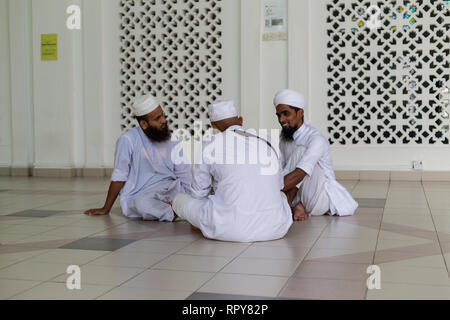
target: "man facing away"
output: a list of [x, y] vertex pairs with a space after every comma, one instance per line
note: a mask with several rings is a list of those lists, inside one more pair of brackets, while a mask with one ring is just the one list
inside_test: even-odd
[[[205, 143], [200, 153], [201, 164], [194, 164], [193, 169], [192, 196], [184, 194], [177, 195], [173, 203], [173, 208], [177, 215], [186, 220], [201, 231], [206, 238], [225, 241], [242, 242], [269, 241], [284, 237], [292, 224], [292, 214], [285, 195], [280, 191], [283, 187], [283, 182], [277, 154], [280, 151], [273, 148], [267, 138], [245, 130], [242, 126], [243, 119], [238, 117], [233, 100], [213, 103], [209, 108], [209, 114], [213, 129], [221, 132], [214, 135], [211, 141]], [[270, 164], [277, 164], [267, 170], [267, 164], [260, 160], [254, 161], [258, 155], [263, 154], [270, 159]], [[211, 191], [212, 186], [214, 190], [214, 195]]]
[[140, 126], [130, 130], [119, 138], [116, 146], [114, 168], [108, 193], [103, 208], [87, 210], [84, 214], [93, 215], [108, 215], [120, 192], [120, 202], [123, 213], [127, 218], [171, 222], [176, 218], [170, 204], [178, 193], [190, 193], [190, 185], [192, 180], [190, 166], [185, 162], [181, 164], [173, 163], [171, 155], [178, 142], [173, 140], [162, 108], [154, 97], [148, 95], [142, 97], [136, 101], [132, 108], [138, 122]]
[[336, 181], [328, 140], [317, 130], [309, 125], [305, 116], [306, 100], [301, 93], [291, 90], [282, 90], [275, 95], [274, 102], [279, 123], [282, 127], [280, 146], [284, 178], [284, 189], [289, 203], [292, 207], [295, 221], [307, 220], [307, 215], [317, 216], [326, 214], [344, 216], [353, 215], [358, 205], [345, 188]]

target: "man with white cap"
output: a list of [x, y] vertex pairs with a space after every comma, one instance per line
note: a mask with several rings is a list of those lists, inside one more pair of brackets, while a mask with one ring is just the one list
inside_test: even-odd
[[[268, 241], [283, 238], [292, 224], [292, 214], [285, 195], [281, 191], [283, 184], [283, 178], [278, 157], [279, 151], [270, 144], [268, 138], [246, 130], [242, 127], [243, 119], [238, 116], [235, 105], [233, 101], [223, 101], [209, 105], [209, 114], [212, 126], [217, 133], [209, 142], [205, 142], [199, 156], [199, 164], [195, 163], [193, 169], [192, 196], [184, 194], [177, 195], [173, 203], [173, 208], [176, 214], [190, 222], [192, 226], [200, 229], [206, 238], [225, 241], [243, 242]], [[271, 161], [262, 161], [261, 154], [263, 154]], [[272, 170], [265, 170], [269, 164]], [[213, 195], [211, 189], [215, 190]]]
[[345, 188], [336, 181], [328, 140], [317, 130], [310, 126], [304, 112], [306, 106], [306, 100], [301, 93], [291, 90], [282, 90], [275, 95], [274, 102], [279, 123], [282, 127], [280, 145], [284, 178], [284, 191], [287, 195], [289, 204], [293, 207], [294, 221], [307, 220], [307, 215], [321, 215], [326, 214], [344, 216], [353, 215], [358, 205]]
[[178, 193], [190, 193], [191, 175], [191, 166], [185, 163], [179, 164], [173, 163], [171, 155], [178, 142], [173, 140], [162, 108], [154, 96], [147, 95], [138, 99], [132, 107], [134, 115], [139, 123], [139, 127], [133, 128], [119, 138], [116, 147], [114, 169], [105, 205], [99, 209], [92, 209], [84, 212], [89, 215], [105, 215], [109, 213], [120, 192], [120, 202], [123, 213], [128, 218], [171, 222], [176, 218], [171, 207], [171, 202]]

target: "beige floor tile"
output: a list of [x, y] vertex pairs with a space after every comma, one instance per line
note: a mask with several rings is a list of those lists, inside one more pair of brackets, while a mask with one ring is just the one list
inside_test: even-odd
[[139, 288], [147, 289], [149, 288], [157, 290], [195, 291], [202, 286], [205, 282], [213, 277], [214, 273], [177, 271], [165, 270], [147, 270], [135, 278], [122, 285], [122, 287]]
[[249, 247], [249, 244], [245, 244], [227, 243], [203, 239], [201, 239], [188, 246], [178, 252], [178, 254], [193, 255], [209, 256], [228, 257], [236, 257], [246, 249]]
[[0, 300], [4, 300], [9, 298], [35, 286], [39, 284], [41, 282], [37, 281], [32, 281], [16, 280], [0, 279]]
[[[400, 239], [402, 240], [396, 239], [379, 238], [377, 246], [377, 251], [386, 250], [391, 249], [397, 251], [416, 251], [421, 250], [419, 245], [425, 245], [429, 244], [429, 245], [434, 247], [439, 245], [438, 243], [427, 239], [422, 239], [418, 238], [408, 237], [408, 240]], [[428, 248], [427, 247], [424, 253], [427, 253]]]
[[192, 243], [197, 240], [201, 239], [205, 239], [204, 238], [200, 232], [196, 233], [182, 235], [178, 235], [174, 236], [173, 235], [169, 236], [163, 236], [151, 237], [153, 238], [148, 240], [162, 241], [181, 242], [188, 243]]
[[314, 248], [323, 249], [347, 249], [363, 251], [369, 251], [374, 250], [377, 242], [377, 238], [361, 238], [357, 239], [345, 238], [321, 238], [314, 246]]
[[160, 253], [171, 254], [175, 253], [188, 246], [190, 243], [180, 242], [158, 241], [154, 241], [140, 240], [142, 241], [137, 241], [116, 251], [119, 252], [130, 252], [153, 253]]
[[382, 222], [385, 223], [395, 224], [403, 226], [406, 226], [414, 228], [418, 228], [426, 230], [435, 231], [435, 228], [431, 216], [423, 216], [405, 215], [394, 214], [388, 215], [383, 216]]
[[272, 259], [278, 259], [299, 261], [303, 259], [306, 255], [310, 249], [309, 247], [273, 247], [259, 246], [255, 244], [251, 246], [242, 253], [241, 253], [239, 257], [244, 258], [249, 258]]
[[450, 287], [437, 286], [423, 285], [412, 284], [396, 283], [390, 283], [386, 282], [381, 285], [381, 290], [369, 290], [367, 294], [367, 300], [450, 300]]
[[48, 226], [59, 227], [72, 225], [78, 221], [77, 219], [69, 218], [71, 217], [62, 216], [58, 216], [56, 217], [49, 217], [45, 218], [37, 219], [24, 223], [24, 225], [41, 226]]
[[310, 236], [301, 236], [303, 235], [291, 236], [291, 237], [273, 241], [262, 242], [258, 242], [253, 244], [254, 246], [269, 247], [281, 247], [285, 248], [296, 247], [309, 247], [313, 246], [316, 241], [317, 241], [320, 235], [319, 233], [318, 235]]
[[450, 233], [450, 215], [448, 216], [433, 216], [433, 219], [436, 226], [436, 230], [441, 231], [448, 233]]
[[87, 237], [91, 235], [95, 234], [107, 228], [102, 227], [75, 227], [70, 226], [66, 227], [60, 227], [55, 229], [51, 231], [46, 232], [40, 235], [43, 235], [63, 237], [69, 238], [74, 237], [80, 238]]
[[74, 237], [70, 238], [67, 238], [63, 236], [54, 236], [45, 234], [38, 234], [40, 235], [31, 236], [18, 240], [12, 242], [12, 244], [20, 246], [35, 248], [51, 249], [55, 249], [72, 242], [78, 239]]
[[404, 259], [397, 261], [387, 262], [378, 265], [383, 266], [387, 266], [391, 268], [397, 268], [401, 269], [405, 267], [423, 267], [432, 268], [445, 269], [446, 267], [443, 256], [441, 254], [416, 258], [408, 259]]
[[92, 300], [96, 298], [105, 293], [113, 288], [113, 286], [87, 285], [82, 284], [80, 290], [71, 290], [67, 289], [66, 284], [62, 283], [47, 282], [39, 285], [25, 292], [15, 296], [10, 299], [13, 300]]
[[276, 297], [288, 279], [287, 277], [262, 276], [256, 275], [229, 274], [221, 273], [216, 275], [198, 290], [199, 292], [214, 293], [255, 296], [266, 297]]
[[449, 217], [450, 215], [450, 208], [446, 208], [448, 209], [435, 209], [432, 211], [431, 212], [433, 217], [436, 216], [445, 216]]
[[338, 224], [330, 224], [324, 231], [321, 237], [324, 238], [340, 238], [355, 239], [359, 239], [376, 240], [379, 232], [378, 227], [377, 229], [361, 226], [356, 225], [354, 224], [340, 223]]
[[[379, 236], [379, 241], [382, 240], [392, 240], [413, 241], [411, 242], [417, 241], [426, 243], [426, 241], [437, 241], [437, 235], [435, 231], [420, 231], [419, 233], [409, 232], [406, 229], [403, 233], [384, 231], [386, 230], [381, 230]], [[407, 234], [412, 234], [410, 235]]]
[[153, 266], [154, 269], [161, 269], [170, 270], [185, 271], [208, 272], [217, 272], [233, 259], [232, 257], [214, 257], [204, 256], [182, 255], [176, 255], [170, 256], [159, 263]]
[[308, 278], [329, 279], [352, 280], [366, 280], [369, 276], [367, 272], [368, 264], [325, 262], [304, 261], [300, 265], [296, 271], [293, 275], [293, 277], [298, 278]]
[[97, 300], [184, 300], [188, 297], [194, 292], [191, 291], [186, 291], [166, 290], [147, 288], [148, 289], [138, 288], [118, 287], [107, 293], [99, 298]]
[[21, 225], [13, 226], [7, 230], [7, 233], [10, 234], [29, 235], [28, 236], [40, 234], [48, 231], [56, 229], [58, 227], [50, 226], [39, 226], [23, 224]]
[[426, 267], [404, 266], [400, 268], [396, 265], [380, 264], [381, 272], [381, 279], [382, 283], [387, 282], [399, 283], [420, 284], [428, 285], [445, 286], [450, 287], [450, 281], [448, 271], [444, 268], [432, 268]]
[[268, 259], [246, 258], [237, 258], [234, 260], [221, 270], [221, 273], [228, 273], [260, 275], [273, 276], [277, 276], [288, 277], [292, 275], [298, 266], [301, 260], [282, 260]]
[[1, 232], [3, 233], [0, 233], [0, 243], [4, 245], [5, 244], [13, 244], [23, 239], [30, 237], [29, 235], [23, 234], [10, 234], [5, 232]]
[[315, 260], [313, 261], [328, 262], [356, 263], [364, 264], [367, 263], [372, 263], [374, 255], [373, 251], [356, 250], [346, 249], [329, 249], [313, 248], [304, 259], [306, 261]]
[[[89, 265], [81, 266], [81, 282], [83, 286], [84, 284], [91, 285], [99, 285], [114, 286], [118, 286], [131, 279], [144, 271], [145, 269], [138, 268], [122, 267], [118, 267]], [[64, 274], [64, 275], [56, 277], [51, 279], [52, 282], [66, 282], [68, 275]]]
[[426, 210], [429, 208], [428, 203], [424, 202], [425, 203], [409, 203], [406, 199], [405, 201], [397, 202], [389, 201], [386, 202], [385, 209], [393, 209], [418, 210], [422, 210], [420, 211]]
[[89, 265], [109, 266], [126, 267], [133, 267], [147, 269], [161, 261], [168, 256], [168, 254], [160, 253], [148, 253], [125, 251], [115, 252], [107, 254], [102, 257], [90, 262]]
[[23, 261], [8, 267], [4, 268], [0, 270], [0, 279], [10, 279], [25, 280], [46, 281], [66, 272], [67, 266], [68, 265], [62, 264], [47, 263], [39, 262]]
[[13, 261], [18, 262], [26, 260], [30, 258], [44, 253], [49, 252], [49, 250], [47, 249], [40, 249], [40, 250], [23, 247], [15, 246], [11, 247], [9, 253], [0, 253], [0, 261]]
[[52, 263], [61, 263], [69, 265], [82, 265], [87, 263], [107, 254], [108, 252], [103, 251], [85, 250], [58, 249], [53, 249], [46, 253], [34, 257], [28, 260], [31, 261]]
[[281, 292], [279, 296], [285, 298], [297, 299], [332, 300], [364, 300], [365, 296], [366, 285], [365, 281], [344, 280], [328, 279], [291, 278], [284, 289]]
[[385, 208], [383, 214], [384, 216], [397, 215], [402, 215], [421, 216], [430, 216], [430, 212], [429, 208], [422, 207], [418, 208], [419, 207], [415, 208]]

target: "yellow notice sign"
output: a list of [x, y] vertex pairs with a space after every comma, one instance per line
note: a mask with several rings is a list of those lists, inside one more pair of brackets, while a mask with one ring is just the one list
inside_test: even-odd
[[56, 34], [41, 34], [41, 60], [44, 61], [54, 61], [58, 60], [58, 35]]

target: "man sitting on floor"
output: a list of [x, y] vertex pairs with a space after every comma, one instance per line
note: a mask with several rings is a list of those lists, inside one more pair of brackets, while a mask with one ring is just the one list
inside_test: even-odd
[[171, 206], [172, 201], [178, 193], [190, 193], [191, 175], [190, 164], [174, 164], [171, 155], [178, 142], [173, 140], [162, 108], [155, 98], [151, 96], [143, 96], [133, 106], [133, 112], [140, 126], [130, 130], [119, 138], [116, 147], [114, 169], [106, 201], [103, 208], [87, 210], [84, 214], [93, 215], [108, 215], [120, 192], [120, 202], [123, 213], [126, 217], [147, 220], [153, 220], [165, 222], [171, 222], [176, 218]]
[[294, 220], [298, 221], [307, 220], [307, 214], [315, 216], [327, 214], [343, 216], [353, 215], [358, 205], [345, 188], [337, 182], [335, 177], [329, 144], [327, 140], [319, 131], [308, 125], [304, 112], [306, 101], [303, 95], [293, 90], [282, 90], [275, 96], [274, 103], [278, 119], [282, 129], [280, 145], [285, 186], [283, 190], [286, 194], [289, 202], [293, 208]]
[[[201, 152], [201, 164], [194, 164], [193, 169], [192, 196], [184, 194], [177, 195], [173, 203], [173, 208], [177, 215], [185, 219], [201, 231], [206, 238], [225, 241], [244, 242], [267, 241], [283, 238], [292, 224], [292, 214], [285, 195], [280, 191], [283, 187], [283, 180], [279, 164], [278, 151], [272, 147], [267, 137], [259, 136], [242, 128], [243, 119], [238, 117], [235, 106], [233, 101], [217, 102], [209, 107], [209, 115], [214, 129], [222, 132], [215, 135], [211, 142], [205, 143]], [[270, 163], [277, 165], [266, 171], [267, 165], [262, 163], [261, 159], [253, 161], [248, 159], [256, 159], [258, 153], [270, 159]], [[210, 193], [213, 186], [214, 195]]]

